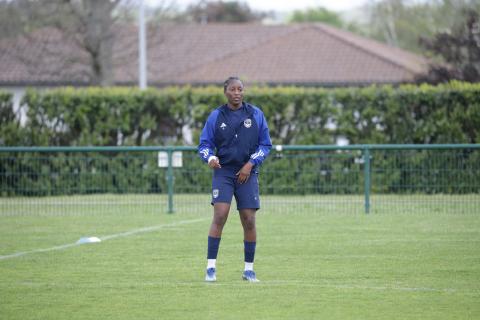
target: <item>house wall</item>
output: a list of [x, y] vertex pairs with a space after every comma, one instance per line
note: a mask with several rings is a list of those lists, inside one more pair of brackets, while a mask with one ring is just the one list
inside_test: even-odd
[[[28, 88], [23, 86], [9, 86], [7, 87], [0, 87], [0, 90], [12, 93], [13, 95], [13, 107], [14, 111], [20, 119], [20, 122], [23, 126], [26, 122], [27, 118], [27, 110], [26, 106], [21, 106], [21, 101], [25, 94]], [[38, 87], [34, 89], [42, 90], [46, 90], [54, 87]]]

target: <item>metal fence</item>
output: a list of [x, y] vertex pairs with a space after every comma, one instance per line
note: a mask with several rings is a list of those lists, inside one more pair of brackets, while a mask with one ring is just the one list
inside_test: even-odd
[[[299, 213], [325, 212], [338, 213], [385, 213], [435, 211], [453, 213], [480, 213], [480, 145], [462, 144], [458, 145], [362, 145], [340, 146], [275, 146], [260, 170], [259, 180], [263, 211], [279, 213], [292, 210]], [[168, 147], [0, 147], [0, 215], [37, 214], [68, 214], [141, 212], [209, 212], [211, 170], [199, 160], [194, 147], [174, 146]]]

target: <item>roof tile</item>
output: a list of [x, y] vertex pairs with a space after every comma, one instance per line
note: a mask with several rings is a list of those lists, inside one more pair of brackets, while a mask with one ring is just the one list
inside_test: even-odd
[[[205, 25], [173, 25], [148, 29], [148, 81], [150, 85], [220, 83], [230, 75], [239, 75], [249, 82], [283, 84], [314, 84], [321, 85], [410, 82], [416, 74], [425, 70], [427, 63], [423, 57], [322, 24], [307, 24], [268, 26], [256, 24], [209, 24]], [[88, 56], [72, 38], [65, 37], [58, 30], [44, 29], [28, 37], [7, 40], [0, 43], [0, 84], [7, 85], [17, 84], [32, 85], [44, 84], [57, 85], [72, 84], [87, 85], [91, 78]], [[135, 85], [138, 80], [138, 67], [137, 28], [133, 27], [116, 28], [115, 54], [113, 63], [115, 84]]]

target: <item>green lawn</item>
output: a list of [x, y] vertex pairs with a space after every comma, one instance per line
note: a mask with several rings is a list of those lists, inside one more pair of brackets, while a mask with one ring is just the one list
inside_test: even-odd
[[[172, 215], [155, 213], [140, 207], [136, 210], [100, 210], [93, 205], [83, 214], [71, 214], [67, 211], [50, 213], [35, 212], [33, 204], [31, 214], [0, 214], [0, 319], [7, 319], [312, 319], [480, 319], [480, 214], [462, 214], [425, 208], [418, 214], [413, 210], [388, 210], [383, 213], [362, 214], [360, 197], [360, 210], [349, 210], [347, 205], [336, 211], [334, 206], [312, 205], [295, 201], [289, 203], [289, 210], [271, 206], [273, 200], [266, 199], [257, 219], [259, 237], [255, 267], [260, 283], [246, 283], [241, 280], [243, 265], [243, 248], [241, 227], [236, 212], [232, 212], [223, 235], [217, 265], [217, 283], [208, 284], [203, 281], [206, 262], [206, 243], [212, 208], [207, 203], [192, 201], [191, 211], [186, 207]], [[103, 243], [53, 248], [74, 243], [82, 236], [104, 237]]]

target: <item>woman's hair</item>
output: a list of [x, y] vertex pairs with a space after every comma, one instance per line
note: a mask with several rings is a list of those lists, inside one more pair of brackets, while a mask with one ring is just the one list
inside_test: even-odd
[[243, 83], [239, 77], [235, 76], [233, 76], [229, 77], [226, 81], [225, 79], [224, 86], [224, 92], [225, 92], [229, 84], [233, 81], [240, 81], [242, 84], [243, 86]]

